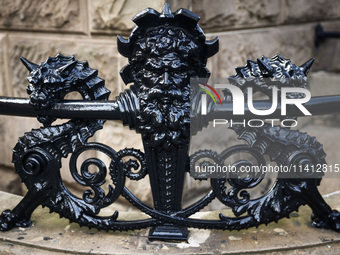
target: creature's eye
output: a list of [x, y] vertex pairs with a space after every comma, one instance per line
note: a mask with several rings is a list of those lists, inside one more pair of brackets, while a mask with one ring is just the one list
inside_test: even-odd
[[173, 73], [172, 73], [174, 77], [179, 78], [186, 78], [187, 76], [187, 72], [179, 71], [173, 71]]
[[46, 73], [48, 70], [48, 68], [44, 66], [44, 67], [41, 68], [41, 73]]
[[152, 77], [154, 73], [150, 71], [146, 70], [143, 72], [143, 76], [146, 78], [152, 78]]

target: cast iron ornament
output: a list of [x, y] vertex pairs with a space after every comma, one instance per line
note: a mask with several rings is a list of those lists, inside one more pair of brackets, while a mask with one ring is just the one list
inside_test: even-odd
[[[44, 125], [39, 129], [35, 129], [21, 137], [14, 149], [13, 160], [16, 171], [29, 190], [21, 202], [12, 210], [5, 210], [0, 217], [0, 225], [2, 232], [17, 227], [27, 227], [31, 225], [30, 217], [39, 204], [80, 225], [103, 230], [127, 230], [151, 227], [149, 238], [153, 240], [188, 240], [188, 227], [226, 230], [243, 229], [278, 220], [285, 217], [303, 205], [308, 204], [313, 210], [312, 220], [314, 226], [340, 231], [340, 214], [328, 206], [319, 193], [317, 187], [320, 183], [322, 175], [305, 178], [301, 174], [294, 179], [279, 176], [271, 189], [259, 198], [252, 199], [246, 190], [257, 186], [264, 179], [264, 173], [243, 179], [233, 175], [223, 179], [211, 179], [211, 190], [204, 197], [186, 208], [182, 208], [182, 194], [184, 177], [189, 170], [189, 166], [202, 157], [208, 157], [219, 163], [237, 152], [247, 152], [254, 156], [260, 165], [265, 163], [264, 153], [279, 165], [312, 165], [325, 163], [325, 154], [320, 143], [305, 133], [278, 126], [272, 127], [268, 125], [258, 128], [233, 127], [239, 138], [247, 141], [248, 145], [233, 146], [220, 153], [205, 150], [196, 152], [189, 159], [188, 150], [190, 135], [190, 125], [197, 127], [196, 133], [210, 121], [200, 114], [193, 115], [189, 108], [198, 107], [198, 103], [190, 105], [190, 95], [195, 95], [199, 101], [200, 93], [194, 86], [190, 87], [190, 78], [209, 78], [209, 72], [206, 68], [206, 60], [218, 52], [218, 39], [207, 41], [202, 30], [197, 24], [199, 17], [187, 10], [181, 9], [172, 14], [168, 4], [165, 4], [162, 14], [150, 8], [143, 11], [132, 19], [137, 25], [127, 40], [118, 36], [118, 51], [130, 60], [120, 73], [125, 84], [134, 83], [117, 97], [115, 103], [120, 112], [119, 118], [123, 123], [141, 134], [145, 153], [135, 149], [114, 150], [103, 144], [86, 142], [94, 133], [103, 127], [105, 120], [74, 118], [62, 125], [53, 125], [53, 116], [39, 115], [38, 120]], [[108, 100], [109, 93], [97, 71], [90, 68], [87, 62], [79, 62], [74, 56], [68, 57], [59, 54], [39, 65], [22, 58], [24, 64], [30, 73], [28, 77], [29, 85], [27, 90], [31, 106], [39, 112], [46, 112], [62, 101], [65, 95], [73, 90], [79, 92], [84, 100]], [[277, 55], [272, 58], [263, 57], [255, 61], [248, 60], [246, 67], [236, 68], [236, 75], [229, 77], [230, 82], [244, 90], [249, 86], [266, 94], [268, 87], [263, 78], [269, 78], [278, 85], [288, 79], [295, 80], [294, 86], [305, 87], [306, 77], [313, 61], [309, 61], [300, 67], [293, 65], [289, 60]], [[118, 210], [111, 216], [103, 217], [99, 215], [101, 209], [114, 203], [122, 195], [133, 205], [150, 217], [143, 220], [122, 221], [118, 219]], [[222, 214], [216, 220], [205, 220], [189, 217], [206, 206], [215, 198], [232, 209], [235, 217], [228, 217]], [[125, 185], [126, 178], [138, 181], [147, 176], [150, 178], [154, 206], [150, 207], [138, 199]], [[61, 159], [70, 155], [70, 171], [75, 181], [89, 189], [85, 191], [82, 198], [73, 195], [65, 186], [60, 175]], [[84, 151], [94, 151], [102, 152], [112, 160], [108, 167], [98, 158], [87, 159], [77, 169], [77, 159]], [[111, 179], [107, 194], [102, 187], [108, 174]], [[225, 102], [230, 102], [231, 96], [225, 92]], [[91, 165], [98, 169], [95, 173], [89, 171]], [[123, 161], [127, 156], [134, 159]]]

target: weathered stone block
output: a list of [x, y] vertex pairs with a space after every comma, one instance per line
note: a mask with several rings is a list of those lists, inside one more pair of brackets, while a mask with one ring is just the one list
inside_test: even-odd
[[201, 17], [200, 25], [205, 32], [216, 31], [226, 31], [232, 29], [251, 27], [273, 26], [280, 22], [280, 14], [281, 0], [268, 0], [252, 1], [238, 0], [234, 1], [216, 0], [210, 0], [209, 2], [202, 0], [192, 0], [192, 11]]
[[96, 141], [102, 142], [116, 150], [127, 148], [131, 148], [133, 147], [137, 149], [142, 149], [143, 147], [141, 138], [140, 134], [138, 134], [133, 130], [131, 130], [118, 121], [107, 121], [104, 126], [103, 129], [98, 131], [95, 136]]
[[[118, 71], [121, 71], [123, 67], [124, 68], [128, 63], [128, 59], [125, 57], [124, 57], [118, 53]], [[118, 87], [122, 90], [118, 92], [123, 92], [124, 90], [129, 88], [129, 86], [133, 83], [129, 84], [125, 84], [122, 79], [120, 73], [118, 76]]]
[[0, 34], [0, 96], [6, 96], [11, 95], [11, 90], [9, 82], [8, 73], [8, 67], [6, 49], [7, 51], [7, 36], [4, 34]]
[[22, 188], [20, 178], [15, 172], [14, 169], [1, 166], [0, 169], [0, 190], [3, 191], [14, 194], [21, 195], [22, 195]]
[[177, 11], [177, 10], [182, 8], [190, 10], [191, 8], [192, 10], [192, 0], [166, 0], [168, 1], [164, 1], [170, 4], [171, 9], [173, 12]]
[[[325, 38], [325, 40], [321, 43], [319, 47], [317, 48], [313, 45], [315, 60], [316, 58], [314, 65], [313, 70], [319, 70], [336, 72], [340, 72], [340, 60], [339, 62], [340, 54], [340, 40], [337, 38]], [[333, 22], [326, 22], [322, 24], [324, 31], [335, 31], [340, 32], [340, 21], [335, 21]]]
[[340, 1], [324, 0], [311, 1], [309, 0], [285, 0], [283, 3], [283, 23], [291, 23], [289, 24], [295, 23], [316, 21], [325, 20], [335, 19], [340, 17]]
[[[289, 27], [283, 27], [272, 29], [267, 29], [243, 32], [242, 33], [230, 32], [219, 36], [220, 40], [220, 50], [218, 54], [211, 59], [208, 65], [212, 73], [212, 77], [222, 78], [231, 76], [235, 74], [235, 67], [242, 66], [246, 64], [247, 59], [255, 60], [263, 55], [269, 57], [271, 57], [278, 53], [286, 58], [290, 58], [294, 64], [300, 65], [311, 58], [314, 57], [312, 47], [314, 36], [314, 27], [311, 25], [305, 26]], [[314, 66], [312, 70], [314, 71]]]
[[16, 144], [18, 140], [18, 138], [24, 135], [24, 133], [29, 131], [33, 128], [37, 128], [40, 127], [40, 123], [36, 119], [32, 118], [26, 118], [10, 116], [6, 116], [0, 115], [0, 134], [1, 148], [0, 159], [1, 165], [12, 167], [14, 166], [11, 162], [12, 158], [12, 150]]
[[322, 124], [325, 123], [319, 123], [319, 125], [310, 125], [305, 127], [300, 131], [307, 132], [310, 136], [315, 136], [318, 141], [323, 145], [323, 148], [327, 155], [326, 157], [326, 161], [329, 167], [321, 183], [320, 191], [324, 194], [327, 194], [332, 192], [339, 191], [340, 185], [340, 173], [331, 172], [330, 167], [334, 168], [337, 163], [338, 167], [340, 163], [339, 158], [340, 145], [339, 144], [338, 139], [333, 139], [340, 136], [340, 129], [337, 127], [328, 127]]
[[78, 60], [82, 61], [87, 60], [91, 68], [99, 70], [99, 76], [105, 80], [107, 88], [111, 91], [111, 97], [113, 100], [120, 90], [117, 85], [117, 78], [118, 74], [117, 63], [117, 49], [115, 40], [84, 40], [77, 38], [69, 37], [65, 37], [61, 39], [50, 39], [45, 37], [17, 36], [14, 35], [9, 37], [9, 43], [10, 47], [9, 51], [10, 67], [10, 75], [12, 78], [11, 86], [13, 86], [14, 96], [23, 97], [27, 97], [26, 89], [27, 83], [26, 79], [28, 72], [25, 67], [21, 64], [19, 57], [23, 56], [33, 62], [38, 63], [44, 62], [49, 56], [54, 57], [57, 53], [61, 53], [64, 55], [75, 55]]
[[[309, 81], [309, 85], [308, 89], [310, 90], [312, 97], [331, 95], [330, 96], [336, 95], [340, 95], [340, 85], [339, 87], [340, 79], [340, 74], [332, 73], [321, 71], [319, 72], [313, 72], [309, 75], [308, 79]], [[299, 118], [299, 126], [304, 127], [308, 125], [317, 125], [338, 128], [340, 127], [340, 112], [334, 113], [322, 115], [314, 116]]]
[[337, 95], [340, 95], [340, 75], [335, 73], [330, 73], [321, 71], [319, 72], [313, 72], [309, 77], [309, 89], [313, 97], [314, 96]]
[[91, 33], [109, 33], [125, 32], [129, 34], [131, 29], [136, 25], [130, 20], [139, 12], [149, 7], [161, 12], [164, 1], [158, 0], [143, 0], [139, 1], [127, 0], [103, 0], [99, 1], [90, 1], [90, 10], [92, 19], [91, 24]]
[[28, 1], [24, 0], [15, 1], [9, 0], [1, 0], [0, 24], [0, 28], [4, 29], [19, 30], [28, 30], [57, 31], [69, 31], [85, 33], [87, 32], [87, 0], [54, 0], [46, 1], [32, 0]]
[[[199, 255], [206, 254], [269, 254], [273, 255], [310, 254], [316, 255], [321, 254], [336, 255], [340, 253], [339, 234], [333, 231], [324, 230], [312, 227], [310, 223], [311, 210], [306, 206], [302, 206], [298, 213], [294, 212], [290, 219], [284, 218], [277, 224], [262, 225], [258, 228], [251, 228], [247, 230], [233, 231], [190, 229], [190, 234], [187, 242], [165, 242], [155, 241], [151, 242], [147, 239], [148, 229], [118, 232], [107, 232], [94, 229], [90, 230], [75, 223], [69, 223], [67, 219], [60, 219], [56, 213], [50, 214], [48, 208], [39, 208], [32, 214], [32, 221], [37, 223], [31, 228], [21, 228], [5, 232], [1, 232], [0, 253], [4, 255], [19, 255], [24, 254], [33, 255], [88, 254], [138, 254], [142, 255], [151, 254], [195, 254]], [[8, 208], [14, 208], [20, 201], [22, 197], [12, 195], [0, 191], [0, 200], [7, 203], [0, 203], [0, 210], [2, 211]], [[144, 213], [135, 213], [119, 211], [119, 220], [125, 221], [142, 219], [146, 218]], [[324, 198], [332, 208], [339, 210], [339, 194], [333, 194]], [[198, 219], [218, 219], [219, 212], [198, 212], [194, 217]], [[111, 210], [107, 210], [107, 215], [112, 215], [117, 208], [115, 204]], [[223, 215], [232, 215], [231, 210], [222, 210]]]

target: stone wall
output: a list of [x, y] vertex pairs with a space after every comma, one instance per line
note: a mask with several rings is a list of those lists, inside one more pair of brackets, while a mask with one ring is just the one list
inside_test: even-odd
[[176, 0], [170, 0], [174, 10], [181, 7], [186, 7], [201, 17], [200, 24], [207, 35], [220, 37], [220, 51], [210, 62], [209, 66], [216, 77], [223, 77], [233, 75], [235, 66], [243, 66], [248, 58], [255, 60], [262, 55], [269, 57], [279, 53], [283, 56], [291, 59], [293, 63], [300, 64], [313, 57], [316, 59], [312, 71], [324, 70], [331, 71], [340, 71], [340, 65], [338, 61], [340, 54], [340, 40], [326, 40], [318, 50], [314, 46], [314, 28], [317, 23], [321, 23], [325, 30], [340, 30], [340, 2], [328, 0], [318, 0], [314, 1], [304, 0], [263, 0], [257, 1], [235, 0], [188, 0], [184, 1]]
[[[7, 96], [26, 97], [26, 81], [27, 71], [18, 58], [22, 56], [36, 63], [44, 62], [48, 56], [54, 56], [59, 52], [65, 55], [74, 55], [80, 60], [88, 60], [91, 68], [99, 70], [99, 76], [106, 80], [106, 85], [112, 92], [110, 97], [111, 101], [126, 88], [119, 76], [119, 70], [128, 62], [117, 53], [116, 35], [121, 34], [127, 37], [134, 26], [131, 18], [140, 11], [148, 7], [161, 11], [164, 0], [52, 0], [48, 1], [28, 0], [0, 0], [1, 5], [0, 16], [0, 95]], [[174, 10], [186, 8], [201, 16], [200, 24], [209, 39], [219, 36], [220, 42], [220, 52], [209, 60], [208, 65], [213, 77], [226, 77], [234, 74], [234, 67], [245, 65], [247, 58], [255, 60], [262, 55], [270, 57], [278, 53], [287, 58], [291, 59], [293, 63], [300, 64], [313, 57], [316, 59], [310, 77], [316, 76], [315, 90], [317, 94], [327, 93], [340, 94], [340, 90], [336, 85], [340, 79], [335, 75], [334, 85], [317, 89], [318, 83], [323, 81], [322, 71], [335, 73], [340, 71], [340, 40], [327, 39], [317, 50], [314, 45], [314, 28], [317, 23], [321, 23], [325, 30], [340, 30], [340, 2], [329, 0], [262, 0], [256, 1], [234, 0], [168, 0]], [[0, 116], [0, 140], [2, 144], [2, 152], [0, 156], [1, 174], [5, 176], [14, 171], [11, 161], [11, 150], [19, 137], [26, 131], [39, 126], [36, 119]], [[99, 132], [93, 140], [103, 142], [116, 149], [131, 147], [142, 148], [141, 142], [138, 135], [124, 127], [118, 121], [105, 123], [105, 129]], [[0, 180], [0, 189], [18, 193], [18, 189], [13, 190], [13, 182], [17, 181], [15, 175], [10, 175], [11, 183]], [[136, 185], [134, 189], [144, 190], [144, 186]], [[71, 179], [65, 169], [65, 180]], [[303, 123], [307, 126], [314, 121], [309, 120]], [[197, 184], [188, 183], [193, 189]], [[333, 126], [337, 130], [337, 121]], [[327, 149], [333, 150], [333, 146]]]

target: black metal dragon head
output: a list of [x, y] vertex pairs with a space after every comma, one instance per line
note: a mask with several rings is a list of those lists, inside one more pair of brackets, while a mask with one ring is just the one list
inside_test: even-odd
[[[84, 100], [107, 100], [109, 96], [110, 92], [105, 86], [105, 81], [98, 76], [98, 71], [90, 68], [87, 61], [80, 62], [73, 56], [64, 56], [61, 54], [57, 54], [56, 57], [49, 57], [45, 62], [38, 65], [33, 63], [22, 57], [21, 60], [30, 73], [27, 79], [29, 83], [27, 91], [30, 97], [30, 104], [37, 110], [44, 110], [49, 108], [62, 99], [69, 93], [73, 91], [78, 91]], [[38, 116], [38, 120], [46, 126], [48, 126], [56, 119], [46, 116]]]
[[67, 57], [59, 54], [52, 58], [50, 56], [45, 62], [38, 65], [33, 63], [22, 57], [21, 60], [30, 73], [27, 79], [29, 83], [27, 88], [27, 92], [30, 96], [30, 104], [36, 109], [47, 109], [57, 101], [63, 99], [65, 95], [72, 91], [78, 91], [85, 100], [98, 99], [107, 99], [110, 93], [110, 91], [105, 88], [105, 81], [98, 77], [98, 71], [90, 68], [87, 61], [83, 62], [79, 62], [74, 56]]
[[[310, 70], [313, 63], [314, 59], [309, 60], [300, 66], [293, 64], [290, 59], [286, 59], [278, 54], [270, 58], [263, 56], [256, 61], [248, 60], [245, 66], [236, 68], [236, 74], [228, 78], [230, 83], [240, 88], [246, 96], [247, 94], [247, 88], [252, 87], [254, 92], [261, 92], [265, 94], [270, 98], [272, 97], [271, 90], [273, 86], [278, 88], [280, 94], [280, 87], [295, 87], [306, 88], [307, 82], [307, 75]], [[304, 95], [300, 93], [291, 93], [286, 96], [290, 96], [293, 98], [303, 97]], [[226, 100], [230, 100], [230, 92], [225, 91]]]

